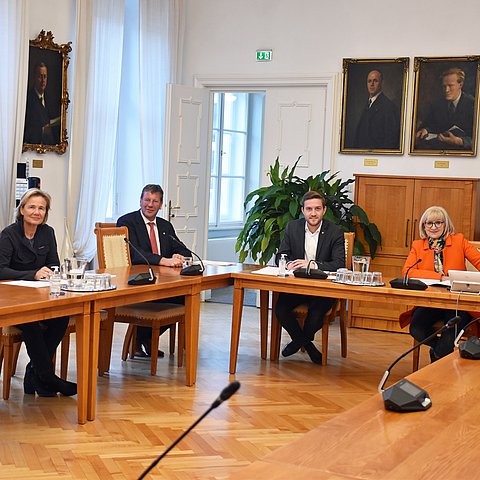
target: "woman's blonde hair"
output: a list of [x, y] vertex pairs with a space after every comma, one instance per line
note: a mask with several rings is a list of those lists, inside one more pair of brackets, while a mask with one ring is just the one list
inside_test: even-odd
[[22, 216], [21, 210], [27, 203], [31, 198], [37, 196], [41, 197], [45, 200], [46, 204], [46, 212], [42, 224], [46, 223], [48, 218], [48, 213], [50, 209], [51, 202], [51, 198], [49, 194], [37, 188], [31, 188], [24, 193], [20, 200], [20, 202], [16, 210], [16, 219], [19, 220], [23, 219], [23, 214]]
[[452, 221], [449, 216], [447, 212], [443, 207], [437, 206], [432, 206], [427, 208], [420, 219], [419, 228], [420, 237], [423, 239], [427, 238], [428, 236], [425, 229], [425, 223], [431, 221], [444, 221], [443, 237], [446, 237], [455, 233], [455, 229]]

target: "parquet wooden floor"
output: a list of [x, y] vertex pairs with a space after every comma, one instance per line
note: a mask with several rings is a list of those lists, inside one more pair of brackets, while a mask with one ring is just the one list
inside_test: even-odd
[[[136, 479], [150, 463], [200, 416], [230, 381], [237, 379], [242, 385], [237, 394], [214, 411], [160, 463], [149, 478], [176, 479], [221, 479], [277, 448], [286, 444], [325, 421], [376, 393], [377, 385], [386, 367], [412, 344], [409, 335], [349, 329], [348, 359], [340, 358], [338, 325], [331, 326], [329, 365], [322, 368], [311, 363], [305, 354], [300, 353], [276, 363], [260, 360], [259, 351], [258, 309], [245, 306], [239, 354], [237, 376], [229, 376], [228, 371], [231, 306], [210, 303], [202, 305], [197, 386], [188, 388], [184, 384], [184, 369], [176, 368], [176, 357], [160, 359], [157, 377], [149, 376], [149, 362], [144, 360], [121, 362], [120, 355], [123, 325], [116, 326], [112, 366], [109, 376], [99, 379], [97, 420], [82, 426], [76, 424], [76, 397], [38, 398], [23, 395], [22, 383], [26, 354], [22, 352], [16, 376], [12, 380], [11, 400], [0, 402], [0, 479]], [[410, 372], [412, 361], [410, 356], [397, 365], [392, 373], [390, 383]], [[75, 378], [74, 351], [71, 351], [70, 377]], [[167, 352], [167, 338], [161, 338], [161, 348]]]

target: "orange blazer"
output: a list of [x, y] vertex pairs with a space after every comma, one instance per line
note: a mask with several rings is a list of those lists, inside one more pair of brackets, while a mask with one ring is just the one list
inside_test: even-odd
[[[466, 240], [463, 234], [457, 234], [449, 235], [446, 239], [443, 254], [443, 264], [445, 275], [448, 275], [448, 270], [466, 270], [465, 261], [467, 258], [473, 266], [480, 271], [480, 252]], [[409, 267], [413, 265], [418, 259], [423, 260], [409, 271], [409, 278], [441, 279], [442, 274], [434, 271], [434, 251], [429, 248], [429, 244], [427, 239], [414, 241], [410, 252], [405, 262], [402, 272], [404, 276]]]

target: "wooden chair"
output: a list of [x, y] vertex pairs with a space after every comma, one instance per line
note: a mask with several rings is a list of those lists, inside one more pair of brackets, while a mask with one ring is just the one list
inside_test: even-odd
[[[412, 371], [414, 372], [418, 370], [419, 366], [420, 350], [421, 347], [412, 352]], [[476, 271], [476, 268], [466, 259], [466, 270], [471, 271]], [[468, 241], [475, 247], [480, 251], [480, 241]], [[467, 330], [462, 338], [464, 337], [465, 341], [471, 334]], [[442, 324], [440, 323], [434, 326], [434, 330], [441, 328]], [[414, 339], [413, 343], [414, 347], [418, 342]]]
[[[115, 308], [109, 315], [111, 321], [107, 322], [109, 332], [105, 336], [109, 339], [108, 358], [101, 353], [103, 359], [99, 363], [99, 373], [103, 374], [108, 369], [110, 361], [111, 343], [113, 335], [113, 322], [115, 321], [129, 324], [122, 349], [122, 359], [126, 361], [128, 354], [134, 359], [136, 343], [136, 326], [147, 326], [152, 328], [151, 363], [151, 375], [156, 375], [158, 355], [158, 346], [161, 327], [168, 326], [170, 331], [170, 354], [174, 353], [175, 347], [176, 324], [179, 323], [178, 348], [178, 366], [182, 367], [185, 338], [184, 324], [185, 314], [185, 309], [183, 305], [168, 303], [159, 303], [147, 302]], [[128, 237], [128, 227], [118, 227], [108, 224], [96, 223], [95, 230], [97, 241], [97, 251], [99, 267], [103, 269], [131, 266], [129, 245], [123, 240]]]
[[[347, 355], [347, 299], [337, 299], [331, 309], [325, 314], [322, 329], [322, 365], [327, 365], [329, 328], [337, 316], [339, 317], [341, 340], [341, 354], [344, 359]], [[346, 265], [350, 266], [352, 261], [355, 233], [353, 232], [344, 232], [345, 243]], [[302, 304], [297, 307], [293, 311], [298, 320], [302, 327], [308, 313], [308, 308], [306, 304]], [[272, 360], [278, 360], [281, 337], [281, 327], [276, 335], [272, 329], [271, 343], [275, 342], [275, 354], [270, 356]], [[277, 295], [273, 296], [276, 300]], [[275, 304], [272, 308], [274, 310]]]
[[[10, 392], [11, 382], [11, 377], [15, 375], [19, 352], [23, 340], [21, 330], [13, 326], [2, 328], [0, 339], [1, 340], [0, 349], [0, 370], [3, 362], [3, 399], [8, 400]], [[68, 368], [68, 362], [70, 339], [70, 335], [75, 332], [75, 323], [73, 319], [70, 319], [66, 332], [62, 340], [61, 345], [60, 377], [66, 380]], [[53, 362], [55, 365], [55, 357]]]

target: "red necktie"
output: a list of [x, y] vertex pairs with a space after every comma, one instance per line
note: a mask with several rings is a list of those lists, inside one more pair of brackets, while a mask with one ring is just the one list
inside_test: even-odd
[[152, 251], [152, 253], [157, 254], [159, 253], [155, 233], [155, 223], [153, 222], [149, 222], [150, 230], [150, 239]]

